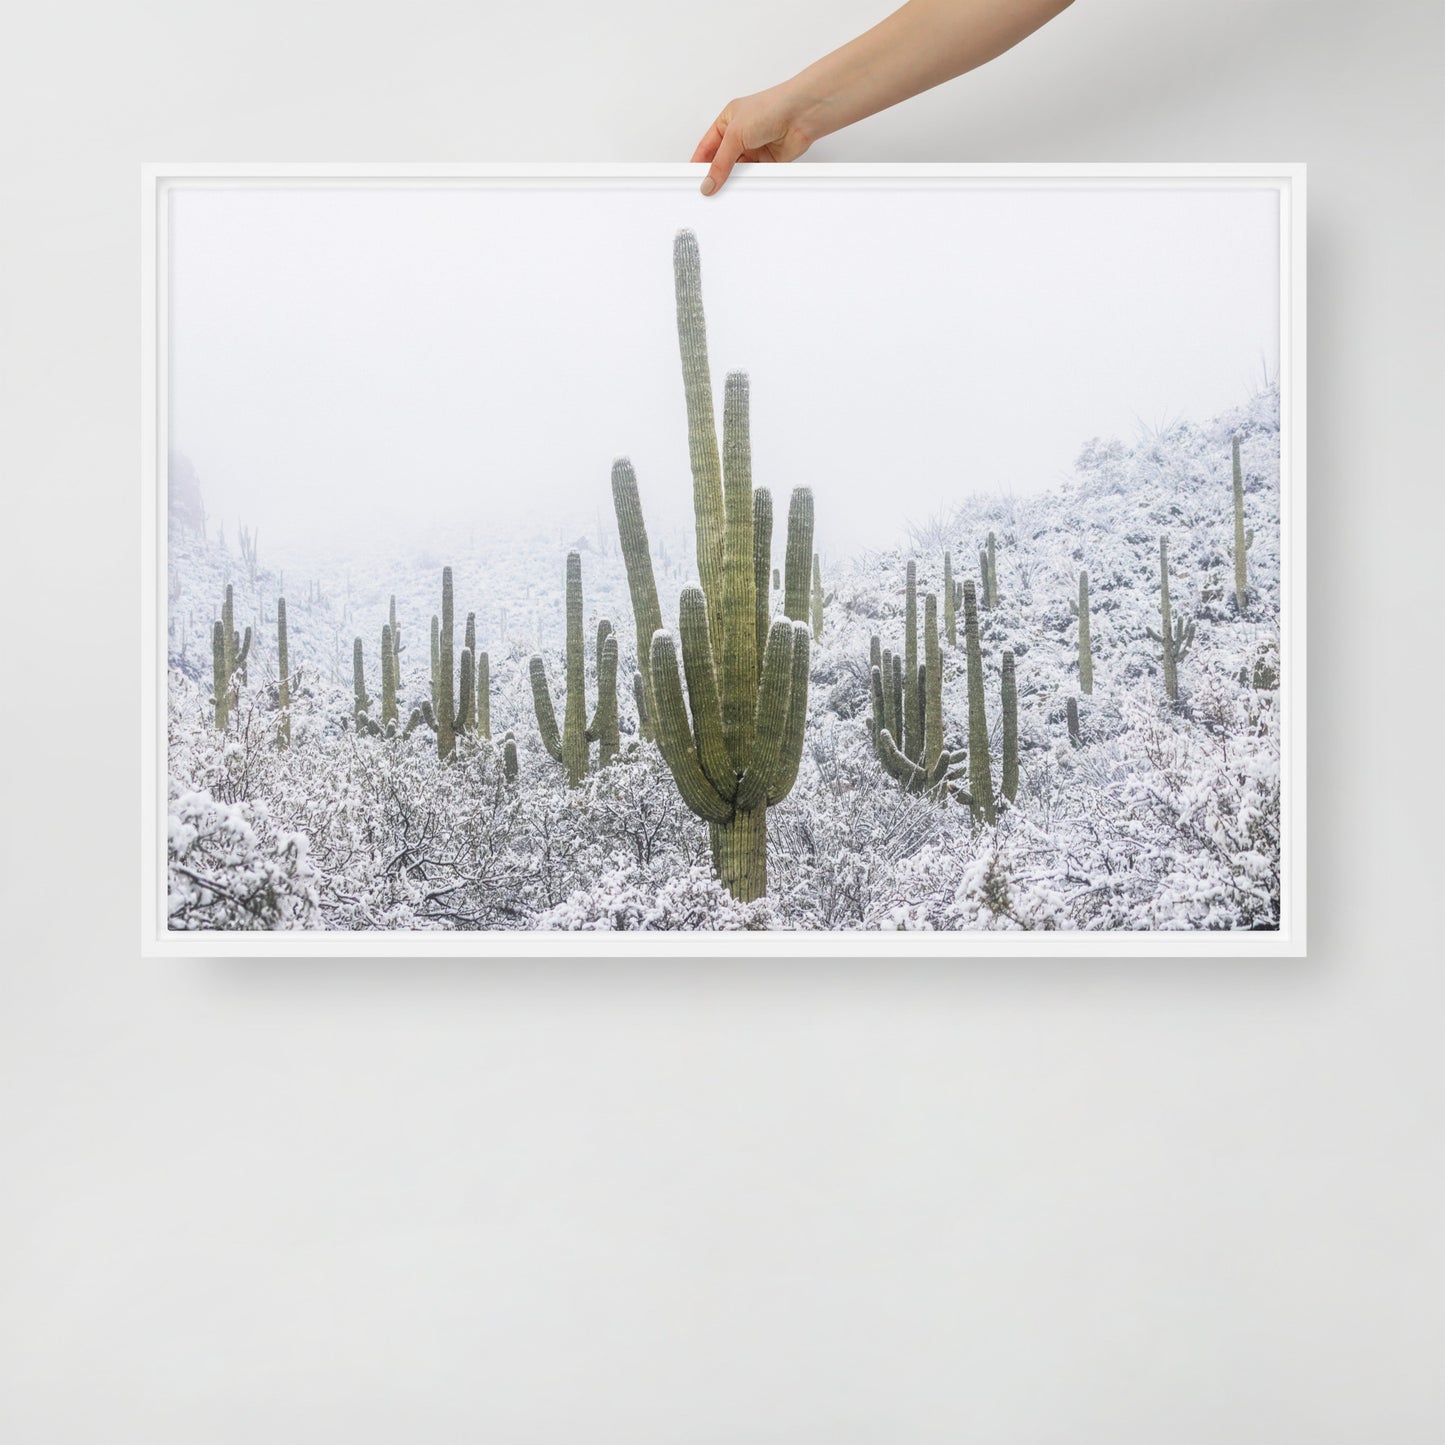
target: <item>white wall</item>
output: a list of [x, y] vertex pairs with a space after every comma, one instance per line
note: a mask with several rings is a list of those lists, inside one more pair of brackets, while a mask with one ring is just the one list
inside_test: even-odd
[[682, 159], [724, 99], [782, 76], [873, 18], [872, 4], [684, 6], [673, 0], [586, 5], [96, 3], [54, 3], [9, 15], [0, 66], [6, 769], [0, 783], [0, 900], [9, 927], [0, 983], [0, 1440], [29, 1442], [719, 1442], [1140, 1442], [1433, 1442], [1445, 1436], [1440, 925], [1438, 576], [1440, 473], [1443, 12], [1438, 4], [1081, 2], [1049, 31], [987, 72], [819, 146], [814, 159], [1304, 159], [1311, 165], [1311, 959], [1306, 963], [769, 964], [141, 963], [136, 953], [138, 345], [138, 168], [143, 159]]

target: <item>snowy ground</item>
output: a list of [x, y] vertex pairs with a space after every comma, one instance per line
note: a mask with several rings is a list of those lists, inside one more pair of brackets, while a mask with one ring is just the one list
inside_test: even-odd
[[[813, 659], [804, 759], [793, 793], [769, 814], [768, 899], [737, 905], [711, 877], [705, 826], [687, 811], [654, 747], [638, 743], [629, 687], [636, 634], [610, 512], [587, 529], [495, 539], [484, 528], [399, 559], [380, 544], [371, 555], [287, 557], [270, 570], [265, 533], [254, 583], [229, 537], [173, 541], [170, 563], [169, 830], [172, 928], [905, 928], [1232, 929], [1278, 925], [1280, 825], [1278, 392], [1273, 388], [1206, 424], [1177, 424], [1132, 443], [1091, 441], [1063, 489], [1024, 499], [969, 495], [952, 515], [915, 528], [909, 547], [846, 558], [827, 553], [826, 489], [819, 486], [817, 539], [831, 601]], [[998, 538], [999, 607], [981, 618], [995, 781], [1000, 755], [999, 662], [1006, 648], [1017, 657], [1021, 767], [1019, 798], [994, 827], [974, 827], [968, 809], [903, 794], [874, 759], [868, 729], [868, 641], [902, 647], [904, 566], [916, 560], [920, 598], [941, 588], [943, 551], [952, 550], [957, 577], [976, 576], [978, 550], [991, 529]], [[424, 728], [405, 741], [358, 736], [352, 724], [352, 639], [363, 638], [369, 691], [379, 694], [380, 632], [394, 594], [403, 637], [402, 718], [429, 693], [429, 629], [444, 564], [454, 567], [458, 641], [469, 610], [491, 659], [493, 737], [516, 733], [521, 785], [507, 787], [493, 746], [470, 743], [445, 767]], [[589, 712], [595, 696], [595, 621], [610, 617], [620, 639], [623, 758], [571, 791], [538, 739], [526, 663], [540, 649], [560, 704], [565, 553], [582, 552], [587, 619]], [[210, 633], [227, 581], [235, 586], [237, 626], [255, 629], [246, 683], [228, 734], [212, 727]], [[1165, 701], [1158, 647], [1160, 533], [1169, 535], [1173, 613], [1196, 622], [1195, 644], [1180, 666], [1180, 705]], [[1230, 437], [1240, 435], [1251, 546], [1249, 606], [1240, 616], [1233, 601]], [[289, 751], [276, 750], [276, 606], [285, 589], [291, 664], [300, 674]], [[676, 620], [678, 590], [695, 578], [690, 536], [652, 536], [664, 622]], [[1077, 626], [1069, 608], [1083, 566], [1091, 574], [1094, 694], [1078, 695]], [[945, 721], [950, 747], [967, 742], [962, 646], [945, 650]], [[1064, 714], [1071, 695], [1079, 702], [1083, 747], [1070, 746]], [[781, 566], [786, 494], [776, 496], [775, 564]]]

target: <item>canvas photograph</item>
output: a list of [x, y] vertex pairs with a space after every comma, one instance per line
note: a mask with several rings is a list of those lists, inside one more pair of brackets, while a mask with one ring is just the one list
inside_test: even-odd
[[506, 951], [524, 940], [658, 934], [744, 951], [809, 937], [887, 950], [913, 934], [948, 952], [1027, 933], [1062, 952], [1096, 937], [1268, 946], [1289, 919], [1292, 719], [1291, 566], [1301, 565], [1291, 427], [1288, 194], [1250, 178], [1118, 179], [838, 176], [822, 165], [745, 178], [710, 205], [687, 176], [172, 178], [156, 196], [154, 512], [154, 890], [147, 903], [157, 935], [201, 947], [222, 935], [322, 936]]

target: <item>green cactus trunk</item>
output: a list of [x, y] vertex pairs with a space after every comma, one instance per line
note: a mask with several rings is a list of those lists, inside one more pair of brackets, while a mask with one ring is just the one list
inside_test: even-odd
[[1161, 644], [1164, 679], [1166, 693], [1171, 702], [1178, 701], [1177, 666], [1187, 652], [1195, 636], [1194, 620], [1172, 619], [1168, 571], [1167, 538], [1161, 535], [1160, 542], [1161, 589], [1161, 630], [1147, 629], [1149, 637]]
[[1232, 438], [1232, 473], [1234, 524], [1234, 562], [1236, 607], [1241, 614], [1246, 610], [1248, 591], [1247, 564], [1247, 552], [1253, 541], [1253, 530], [1246, 530], [1244, 514], [1244, 494], [1239, 439], [1237, 435]]
[[466, 619], [464, 634], [464, 656], [470, 654], [464, 681], [459, 678], [459, 698], [458, 731], [469, 736], [476, 732], [475, 672], [476, 658], [476, 620], [474, 612], [469, 612]]
[[943, 749], [942, 663], [938, 629], [937, 600], [933, 592], [925, 596], [924, 624], [925, 662], [920, 686], [924, 693], [924, 722], [922, 751], [919, 761], [925, 771], [931, 771], [936, 765]]
[[986, 548], [987, 570], [987, 599], [986, 606], [990, 610], [997, 608], [998, 600], [995, 533], [991, 530], [988, 535]]
[[1071, 696], [1066, 700], [1066, 715], [1069, 738], [1072, 747], [1077, 748], [1081, 746], [1081, 733], [1077, 700]]
[[383, 624], [381, 639], [381, 725], [384, 732], [390, 729], [399, 721], [396, 664], [397, 660], [392, 628], [392, 623]]
[[909, 561], [906, 568], [905, 597], [905, 639], [903, 661], [904, 710], [901, 720], [903, 731], [901, 747], [904, 755], [914, 763], [921, 762], [923, 749], [923, 702], [918, 679], [918, 640], [916, 563]]
[[[754, 521], [760, 517], [752, 487], [748, 387], [745, 375], [733, 372], [725, 380], [722, 447], [717, 447], [696, 241], [690, 232], [679, 232], [674, 252], [678, 326], [693, 467], [698, 560], [702, 586], [683, 589], [679, 620], [682, 672], [675, 637], [662, 629], [654, 571], [633, 468], [625, 457], [612, 466], [614, 502], [638, 635], [640, 687], [663, 756], [685, 804], [708, 824], [713, 858], [724, 885], [741, 901], [754, 901], [766, 893], [766, 809], [790, 792], [800, 764], [807, 703], [809, 641], [807, 615], [813, 517], [811, 492], [798, 488], [790, 501], [785, 567], [785, 613], [769, 627], [760, 655], [757, 592], [768, 574]], [[684, 673], [690, 708], [683, 703]]]
[[975, 821], [991, 824], [996, 820], [994, 803], [976, 595], [970, 579], [964, 583], [965, 640], [966, 647], [969, 724], [969, 741], [968, 758], [971, 805]]
[[455, 754], [456, 699], [454, 689], [454, 609], [452, 568], [443, 567], [442, 586], [442, 607], [439, 625], [439, 634], [437, 680], [434, 708], [436, 717], [438, 753], [439, 759], [445, 761]]
[[364, 652], [362, 639], [358, 637], [354, 639], [353, 660], [354, 702], [354, 723], [357, 733], [368, 732], [370, 700], [366, 692], [364, 668]]
[[1001, 789], [1003, 797], [1011, 804], [1017, 796], [1019, 774], [1017, 689], [1014, 653], [1006, 650], [1002, 656], [1001, 690], [1003, 746]]
[[957, 596], [953, 578], [951, 553], [945, 550], [943, 566], [944, 627], [947, 643], [952, 649], [957, 647], [956, 619], [957, 613]]
[[822, 638], [825, 600], [821, 575], [820, 560], [816, 551], [813, 556], [811, 598], [811, 617], [814, 641], [820, 642]]
[[1087, 695], [1092, 694], [1092, 661], [1089, 582], [1087, 570], [1081, 570], [1079, 577], [1079, 594], [1076, 610], [1078, 618], [1078, 654], [1081, 691]]
[[[754, 583], [755, 595], [755, 644], [756, 656], [760, 657], [764, 654], [771, 618], [771, 603], [768, 579], [771, 562], [773, 515], [771, 492], [766, 488], [757, 488], [753, 495]], [[777, 572], [773, 568], [772, 573], [776, 584]]]
[[214, 723], [216, 729], [222, 731], [227, 730], [229, 719], [229, 676], [226, 664], [227, 654], [225, 620], [218, 620], [213, 625], [213, 689]]
[[589, 740], [598, 742], [598, 768], [605, 768], [616, 758], [620, 750], [620, 737], [617, 684], [618, 656], [617, 637], [609, 622], [604, 621], [599, 628], [599, 643], [597, 669], [598, 679], [598, 698], [596, 711], [588, 733]]
[[278, 728], [278, 750], [285, 750], [289, 745], [291, 733], [290, 722], [290, 677], [286, 603], [284, 596], [277, 599], [278, 665], [278, 705], [280, 713]]

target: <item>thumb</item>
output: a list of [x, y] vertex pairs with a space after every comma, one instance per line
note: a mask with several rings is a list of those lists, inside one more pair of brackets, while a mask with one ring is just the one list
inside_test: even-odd
[[703, 196], [712, 195], [722, 186], [745, 149], [740, 127], [734, 124], [724, 133], [719, 146], [701, 186]]

